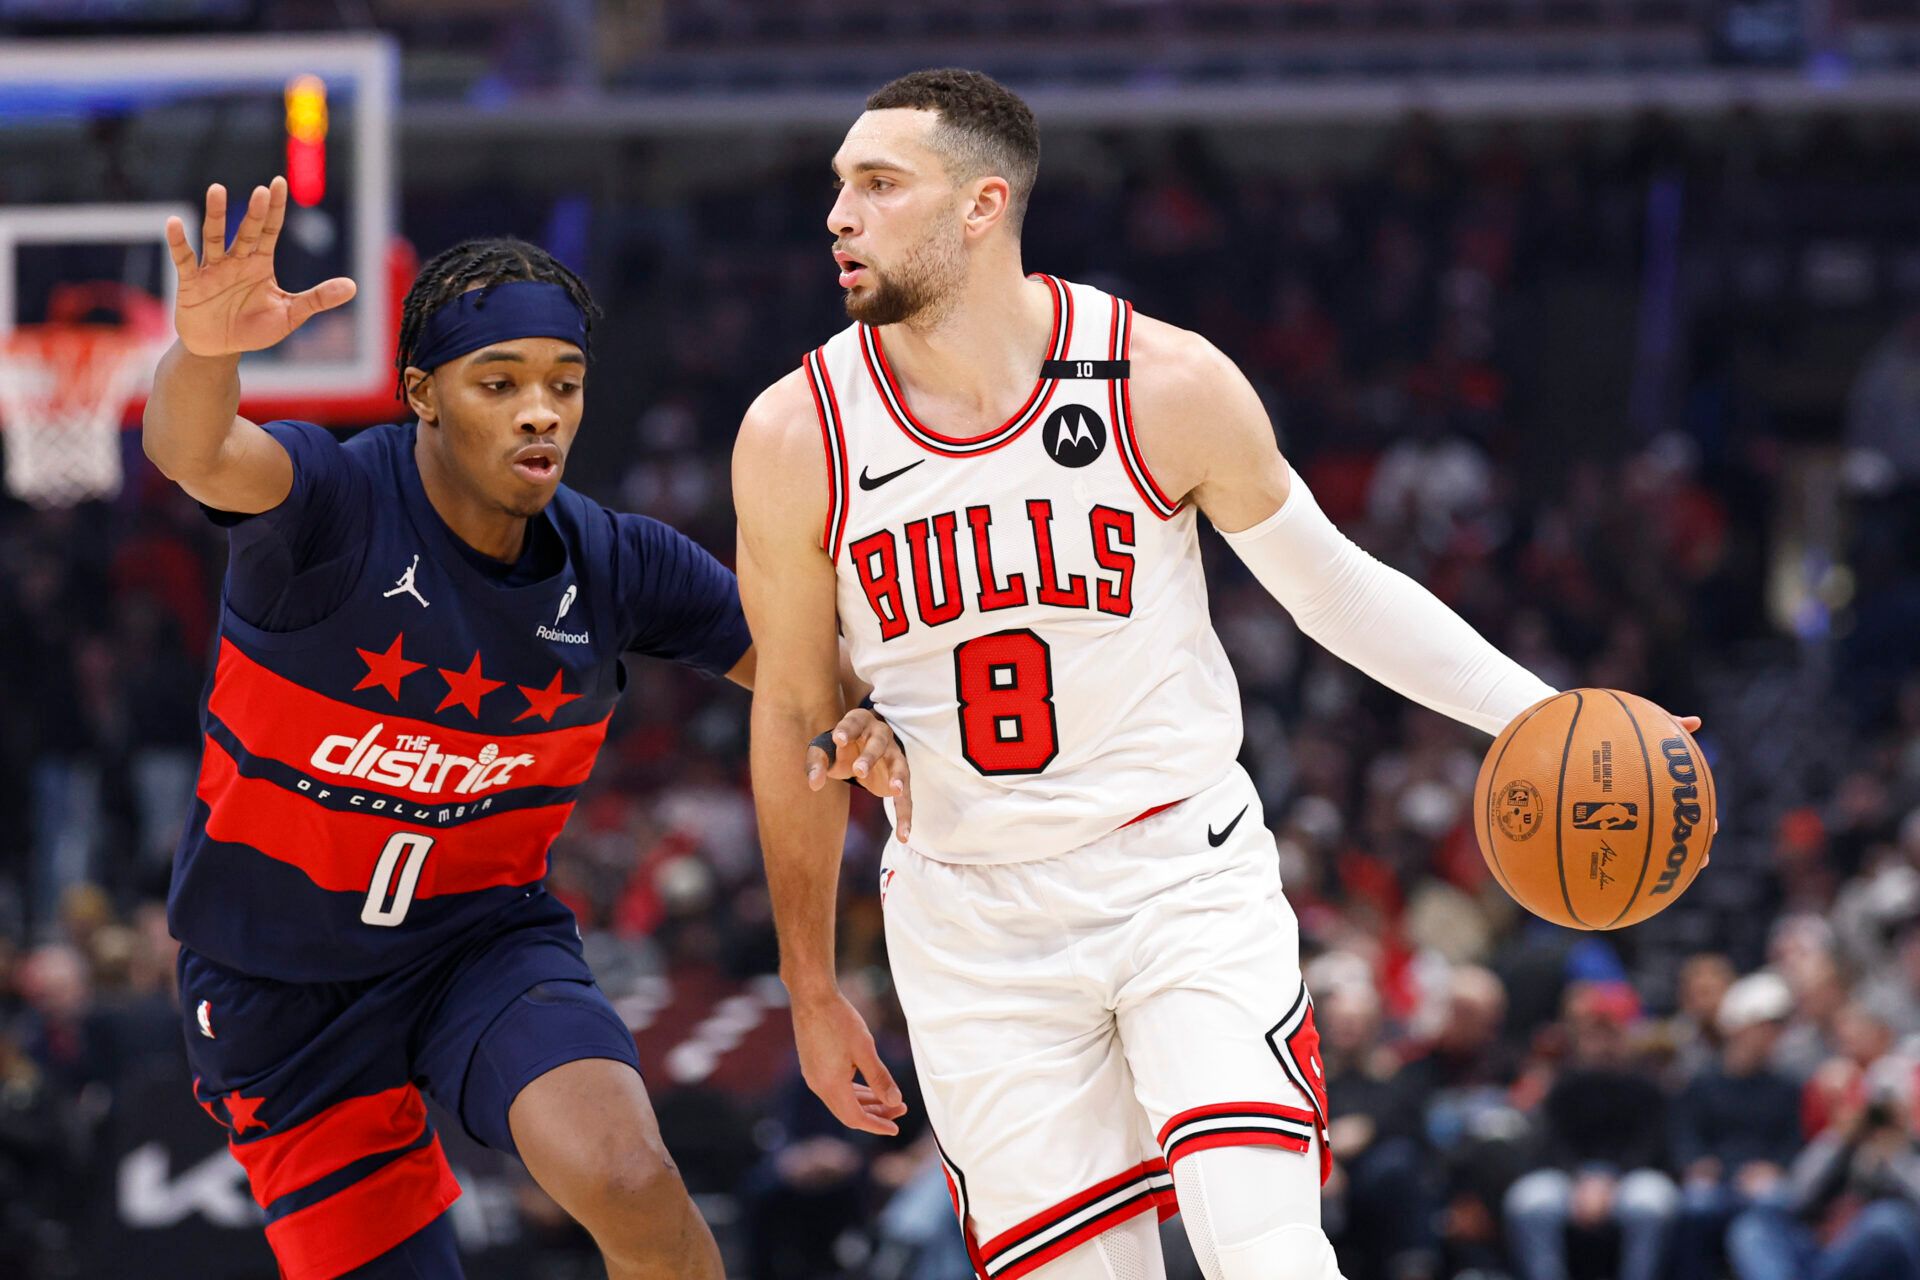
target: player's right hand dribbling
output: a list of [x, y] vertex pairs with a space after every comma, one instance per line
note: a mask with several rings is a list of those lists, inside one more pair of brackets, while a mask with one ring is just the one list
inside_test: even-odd
[[805, 1082], [845, 1127], [890, 1137], [900, 1132], [894, 1121], [907, 1111], [898, 1086], [880, 1058], [872, 1036], [858, 1011], [838, 990], [818, 997], [794, 1000], [791, 1010], [798, 1053]]
[[179, 280], [174, 320], [181, 344], [192, 354], [209, 358], [273, 347], [317, 313], [346, 304], [356, 293], [356, 284], [345, 277], [334, 277], [296, 295], [279, 288], [273, 269], [274, 250], [286, 217], [287, 189], [285, 179], [277, 176], [270, 187], [255, 187], [230, 247], [226, 242], [227, 192], [217, 183], [207, 190], [203, 228], [203, 255], [196, 260], [180, 218], [171, 216], [166, 222], [166, 238]]

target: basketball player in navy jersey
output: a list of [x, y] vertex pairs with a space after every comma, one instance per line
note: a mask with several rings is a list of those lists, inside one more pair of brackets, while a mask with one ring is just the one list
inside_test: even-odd
[[[277, 288], [271, 260], [285, 214], [286, 183], [255, 189], [229, 248], [224, 189], [209, 189], [199, 261], [178, 218], [166, 230], [179, 278], [176, 344], [161, 361], [145, 416], [146, 453], [230, 532], [217, 662], [203, 705], [203, 761], [192, 818], [177, 854], [169, 903], [197, 1102], [230, 1131], [285, 1280], [461, 1276], [446, 1208], [459, 1192], [424, 1109], [424, 1087], [481, 1143], [519, 1155], [541, 1186], [594, 1235], [613, 1280], [720, 1280], [720, 1258], [661, 1143], [629, 1031], [591, 979], [571, 912], [541, 888], [548, 852], [594, 762], [623, 682], [622, 654], [651, 654], [750, 686], [755, 666], [732, 575], [700, 547], [655, 520], [608, 511], [560, 484], [581, 415], [593, 304], [580, 280], [542, 251], [516, 240], [468, 241], [427, 262], [405, 302], [398, 366], [415, 423], [370, 429], [343, 445], [317, 425], [239, 418], [239, 353], [271, 347], [316, 313], [348, 302], [353, 282], [335, 278], [295, 296]], [[883, 722], [854, 710], [837, 727], [846, 745], [820, 770], [902, 798], [905, 766]]]
[[889, 954], [932, 1127], [980, 1280], [1147, 1280], [1164, 1275], [1154, 1219], [1179, 1209], [1207, 1280], [1335, 1280], [1339, 1267], [1319, 1221], [1319, 1189], [1330, 1168], [1324, 1083], [1293, 918], [1257, 793], [1242, 769], [1239, 693], [1210, 620], [1196, 533], [1198, 510], [1312, 638], [1401, 694], [1491, 734], [1551, 692], [1417, 584], [1364, 553], [1335, 529], [1280, 454], [1260, 399], [1232, 361], [1198, 335], [1146, 317], [1104, 290], [1025, 272], [1019, 227], [1039, 166], [1039, 129], [1025, 103], [983, 74], [947, 69], [913, 73], [875, 92], [831, 162], [840, 189], [827, 219], [850, 325], [761, 395], [744, 417], [733, 460], [742, 597], [761, 655], [753, 708], [753, 777], [786, 981], [805, 1079], [846, 1125], [885, 1132], [861, 1085], [890, 1087], [866, 1026], [835, 985], [832, 933], [846, 802], [790, 764], [816, 729], [837, 719], [839, 638], [915, 762], [915, 816], [898, 811], [881, 878]]

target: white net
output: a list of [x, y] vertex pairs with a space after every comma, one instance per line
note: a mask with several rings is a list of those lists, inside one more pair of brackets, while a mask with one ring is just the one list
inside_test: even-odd
[[128, 403], [158, 356], [154, 342], [120, 326], [84, 324], [25, 325], [0, 337], [0, 427], [4, 427], [5, 478], [8, 491], [34, 506], [61, 507], [117, 494], [122, 483], [121, 424]]

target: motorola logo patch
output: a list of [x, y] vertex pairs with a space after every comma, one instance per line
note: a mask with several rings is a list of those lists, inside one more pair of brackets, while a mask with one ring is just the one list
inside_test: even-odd
[[1055, 410], [1046, 420], [1041, 435], [1048, 456], [1061, 465], [1072, 468], [1086, 467], [1102, 455], [1107, 443], [1108, 434], [1106, 425], [1097, 412], [1083, 405], [1067, 405]]

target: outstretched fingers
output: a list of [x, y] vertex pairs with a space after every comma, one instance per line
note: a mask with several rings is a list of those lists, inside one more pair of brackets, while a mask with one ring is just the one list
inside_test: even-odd
[[256, 252], [272, 257], [285, 222], [288, 194], [288, 189], [285, 177], [277, 175], [270, 184], [268, 208]]
[[290, 329], [297, 328], [318, 313], [339, 307], [352, 299], [358, 290], [355, 281], [345, 277], [336, 277], [327, 280], [297, 295], [293, 295], [289, 301]]
[[266, 187], [256, 186], [250, 193], [245, 213], [238, 227], [228, 255], [236, 260], [252, 256], [259, 247], [268, 211], [269, 197]]
[[179, 283], [184, 286], [198, 276], [199, 270], [198, 260], [187, 238], [183, 220], [177, 216], [170, 216], [165, 223], [165, 235], [170, 255], [175, 266]]
[[202, 258], [203, 264], [210, 266], [225, 257], [226, 237], [227, 192], [223, 185], [216, 183], [209, 186], [206, 196], [203, 226]]

